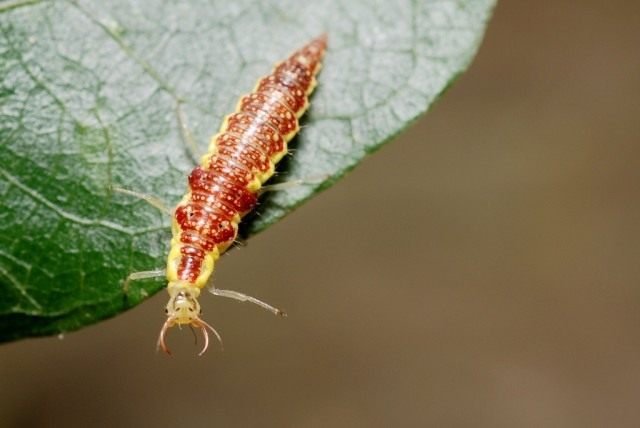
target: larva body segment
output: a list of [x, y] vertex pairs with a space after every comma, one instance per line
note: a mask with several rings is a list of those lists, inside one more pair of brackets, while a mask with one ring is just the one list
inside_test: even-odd
[[236, 240], [240, 219], [256, 206], [258, 189], [274, 174], [275, 166], [287, 152], [287, 144], [299, 130], [298, 120], [308, 108], [308, 97], [316, 86], [316, 79], [327, 44], [327, 37], [323, 35], [304, 46], [274, 68], [271, 74], [258, 80], [253, 92], [242, 97], [239, 101], [235, 112], [225, 118], [218, 133], [212, 137], [208, 152], [189, 176], [189, 189], [174, 211], [172, 231], [173, 235], [166, 269], [170, 299], [166, 310], [168, 317], [160, 334], [159, 345], [168, 353], [164, 340], [166, 329], [174, 325], [188, 324], [202, 329], [206, 337], [207, 328], [213, 329], [198, 317], [200, 310], [197, 297], [212, 275], [217, 258]]

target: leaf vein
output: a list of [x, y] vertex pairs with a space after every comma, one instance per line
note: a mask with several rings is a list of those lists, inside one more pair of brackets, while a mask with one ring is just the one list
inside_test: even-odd
[[[182, 110], [182, 105], [188, 105], [188, 100], [178, 94], [168, 81], [163, 78], [160, 74], [149, 62], [138, 56], [132, 48], [117, 34], [110, 28], [102, 22], [88, 10], [80, 5], [77, 0], [66, 0], [73, 6], [83, 14], [91, 22], [100, 28], [111, 38], [127, 57], [136, 63], [157, 83], [160, 88], [170, 95], [170, 97], [174, 100], [177, 119], [179, 124], [181, 120], [180, 114]], [[189, 145], [185, 142], [183, 142], [187, 147], [189, 150]]]
[[63, 218], [72, 222], [83, 225], [92, 226], [100, 226], [130, 235], [137, 234], [134, 231], [121, 225], [105, 220], [90, 219], [84, 218], [72, 213], [70, 213], [55, 205], [39, 193], [22, 183], [15, 177], [5, 170], [0, 167], [0, 173], [4, 176], [7, 181], [35, 200], [39, 202]]
[[14, 287], [20, 294], [28, 300], [30, 304], [38, 310], [43, 310], [42, 306], [31, 296], [27, 290], [26, 286], [19, 281], [17, 279], [1, 266], [0, 267], [0, 274], [4, 276]]
[[9, 11], [18, 8], [31, 5], [34, 5], [42, 2], [42, 0], [17, 0], [13, 1], [9, 1], [1, 5], [0, 6], [0, 13], [8, 12]]

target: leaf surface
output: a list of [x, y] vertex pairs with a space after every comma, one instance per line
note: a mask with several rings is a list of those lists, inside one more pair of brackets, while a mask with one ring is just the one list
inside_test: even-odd
[[165, 286], [162, 281], [140, 281], [126, 294], [120, 285], [128, 273], [163, 266], [169, 242], [169, 219], [143, 201], [110, 190], [115, 186], [155, 195], [173, 206], [181, 197], [194, 161], [182, 139], [178, 116], [183, 114], [202, 152], [224, 116], [233, 110], [239, 96], [250, 91], [256, 80], [309, 39], [327, 31], [330, 45], [309, 112], [303, 119], [303, 130], [294, 141], [295, 154], [279, 164], [279, 181], [324, 176], [323, 181], [273, 193], [260, 205], [260, 216], [249, 216], [243, 224], [243, 235], [249, 236], [263, 230], [317, 192], [328, 187], [360, 161], [415, 121], [469, 64], [478, 47], [495, 0], [372, 1], [368, 0], [282, 1], [200, 1], [182, 2], [153, 0], [67, 1], [16, 0], [0, 2], [0, 285], [0, 341], [70, 331], [124, 311]]

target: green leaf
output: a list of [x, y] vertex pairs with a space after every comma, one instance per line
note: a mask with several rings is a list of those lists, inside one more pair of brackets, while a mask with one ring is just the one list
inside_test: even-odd
[[372, 1], [366, 0], [300, 2], [296, 0], [263, 2], [258, 0], [177, 2], [168, 0], [56, 1], [15, 0], [0, 2], [0, 195], [0, 341], [69, 331], [124, 311], [165, 286], [162, 281], [138, 281], [126, 295], [120, 284], [130, 272], [162, 267], [169, 244], [168, 218], [141, 200], [109, 190], [114, 186], [152, 194], [174, 205], [186, 189], [186, 176], [194, 164], [181, 136], [176, 112], [179, 104], [202, 151], [226, 114], [232, 111], [239, 96], [250, 91], [258, 78], [268, 73], [274, 64], [318, 34], [327, 31], [330, 45], [303, 130], [294, 142], [295, 154], [281, 163], [279, 180], [326, 176], [325, 181], [271, 194], [259, 208], [262, 215], [248, 218], [242, 229], [246, 237], [263, 230], [320, 190], [328, 187], [364, 158], [416, 120], [468, 65], [477, 49], [495, 0]]

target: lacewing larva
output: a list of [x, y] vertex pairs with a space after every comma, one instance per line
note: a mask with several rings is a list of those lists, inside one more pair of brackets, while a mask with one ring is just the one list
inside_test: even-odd
[[[201, 312], [198, 297], [212, 275], [216, 261], [234, 242], [241, 219], [256, 206], [259, 189], [274, 174], [275, 166], [287, 153], [287, 144], [299, 131], [298, 120], [308, 108], [310, 95], [316, 86], [316, 80], [327, 45], [327, 35], [322, 35], [296, 51], [284, 61], [276, 65], [271, 74], [259, 79], [253, 91], [240, 99], [235, 112], [225, 118], [218, 133], [213, 136], [206, 155], [188, 177], [189, 189], [173, 212], [171, 248], [168, 257], [166, 272], [169, 298], [165, 311], [167, 315], [158, 339], [158, 345], [165, 353], [170, 353], [165, 340], [168, 329], [176, 325], [186, 325], [200, 329], [204, 338], [204, 346], [199, 356], [207, 350], [209, 340], [208, 329], [221, 341], [215, 329], [200, 317]], [[282, 311], [254, 298], [238, 292], [212, 288], [212, 294], [254, 303], [279, 315], [285, 315]], [[129, 280], [157, 276], [165, 271], [150, 271], [131, 274]]]

